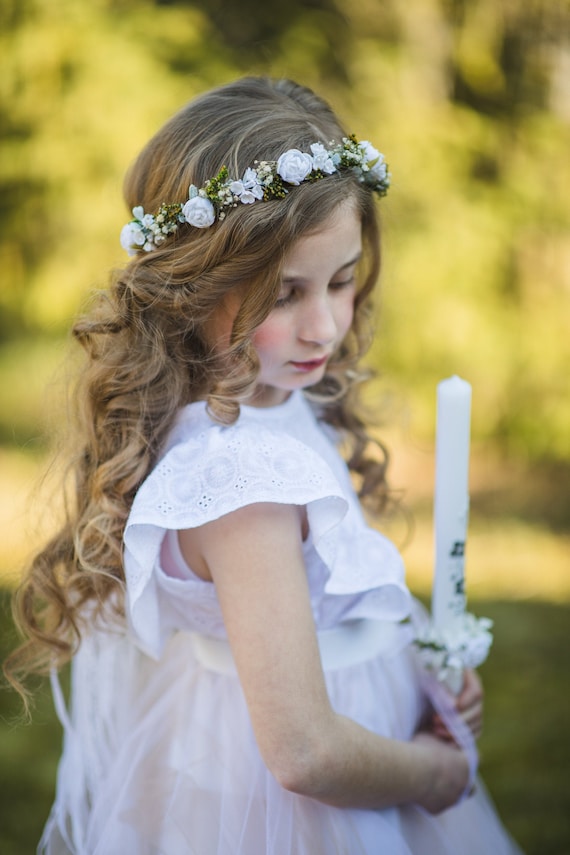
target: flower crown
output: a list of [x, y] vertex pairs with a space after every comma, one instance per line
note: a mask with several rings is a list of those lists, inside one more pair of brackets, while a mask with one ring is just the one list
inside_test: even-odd
[[153, 251], [184, 222], [198, 228], [207, 228], [224, 219], [228, 210], [239, 205], [282, 198], [289, 192], [286, 185], [296, 186], [306, 181], [313, 182], [343, 169], [352, 169], [360, 181], [382, 196], [386, 195], [390, 182], [390, 176], [383, 155], [367, 141], [359, 141], [353, 135], [338, 144], [331, 143], [328, 149], [321, 143], [310, 144], [311, 155], [292, 148], [282, 154], [277, 161], [255, 161], [255, 165], [246, 169], [240, 181], [231, 179], [225, 166], [199, 190], [193, 183], [189, 189], [189, 198], [185, 203], [162, 204], [155, 215], [146, 213], [141, 205], [132, 209], [134, 219], [123, 227], [120, 238], [121, 245], [131, 256], [142, 250]]

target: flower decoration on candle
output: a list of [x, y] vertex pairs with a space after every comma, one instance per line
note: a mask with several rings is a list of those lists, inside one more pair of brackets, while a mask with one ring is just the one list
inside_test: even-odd
[[415, 643], [419, 650], [420, 660], [425, 668], [450, 689], [453, 694], [459, 694], [463, 681], [463, 672], [465, 668], [476, 668], [486, 660], [493, 639], [491, 631], [492, 621], [484, 617], [478, 618], [469, 613], [464, 613], [461, 617], [443, 629], [438, 629], [432, 622], [428, 622], [415, 638]]

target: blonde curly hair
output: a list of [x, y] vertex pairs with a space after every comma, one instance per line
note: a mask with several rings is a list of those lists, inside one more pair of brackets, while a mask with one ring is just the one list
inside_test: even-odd
[[[113, 274], [109, 288], [97, 296], [90, 311], [76, 322], [72, 332], [87, 354], [75, 393], [80, 448], [70, 464], [74, 483], [62, 527], [34, 558], [15, 597], [15, 616], [27, 639], [5, 662], [6, 679], [26, 698], [23, 677], [32, 672], [43, 673], [70, 660], [88, 624], [97, 619], [124, 619], [122, 537], [135, 492], [156, 462], [179, 408], [195, 400], [206, 400], [213, 419], [229, 425], [239, 416], [239, 404], [250, 395], [256, 383], [258, 360], [250, 338], [272, 309], [279, 291], [281, 266], [285, 255], [299, 237], [317, 232], [343, 201], [351, 198], [362, 218], [363, 249], [352, 329], [331, 359], [323, 380], [308, 393], [321, 407], [322, 418], [340, 430], [348, 443], [348, 464], [360, 477], [360, 494], [384, 502], [386, 457], [369, 454], [370, 440], [355, 410], [356, 381], [362, 378], [357, 364], [370, 343], [370, 298], [380, 270], [379, 229], [372, 193], [347, 169], [322, 180], [297, 186], [282, 199], [232, 210], [224, 221], [204, 230], [184, 226], [151, 253], [139, 253], [125, 268]], [[190, 183], [201, 186], [225, 164], [232, 175], [240, 175], [257, 159], [277, 159], [281, 152], [347, 136], [330, 107], [310, 90], [287, 80], [244, 78], [195, 99], [174, 116], [147, 144], [127, 174], [124, 190], [128, 209], [141, 204], [145, 211], [156, 211], [163, 202], [184, 202]], [[226, 296], [238, 292], [241, 300], [228, 347], [222, 351], [209, 345], [204, 330]]]

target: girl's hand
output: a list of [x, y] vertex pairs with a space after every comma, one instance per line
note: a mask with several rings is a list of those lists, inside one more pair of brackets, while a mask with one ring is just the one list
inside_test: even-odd
[[[462, 690], [455, 700], [455, 706], [461, 717], [476, 739], [480, 737], [482, 731], [483, 717], [483, 690], [481, 682], [477, 674], [472, 670], [465, 670], [464, 675], [464, 684]], [[431, 722], [430, 730], [434, 735], [443, 740], [452, 741], [452, 737], [439, 716], [435, 713]]]
[[429, 732], [420, 731], [412, 738], [412, 743], [421, 748], [425, 761], [429, 763], [433, 771], [429, 779], [429, 784], [422, 797], [418, 800], [418, 804], [432, 814], [437, 814], [455, 804], [464, 792], [469, 780], [469, 768], [466, 756], [453, 742], [443, 741]]

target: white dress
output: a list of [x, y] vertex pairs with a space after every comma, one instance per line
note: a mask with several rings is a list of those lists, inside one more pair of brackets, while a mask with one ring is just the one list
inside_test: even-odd
[[262, 761], [229, 649], [215, 587], [192, 574], [179, 553], [176, 530], [197, 526], [250, 503], [265, 501], [306, 505], [310, 532], [303, 548], [328, 691], [334, 709], [380, 734], [405, 741], [413, 735], [425, 704], [411, 642], [410, 622], [402, 622], [414, 609], [398, 551], [389, 541], [366, 525], [345, 464], [337, 453], [330, 429], [321, 426], [301, 393], [294, 393], [284, 404], [268, 409], [243, 408], [237, 424], [224, 428], [212, 422], [201, 402], [184, 407], [162, 458], [141, 487], [135, 499], [125, 532], [125, 567], [129, 629], [98, 631], [85, 638], [73, 662], [71, 709], [69, 718], [55, 679], [55, 701], [65, 729], [56, 800], [38, 850], [45, 855], [337, 855], [511, 855], [520, 852], [501, 825], [479, 781], [474, 795], [435, 818], [414, 805], [375, 811], [331, 807], [281, 788]]

